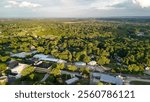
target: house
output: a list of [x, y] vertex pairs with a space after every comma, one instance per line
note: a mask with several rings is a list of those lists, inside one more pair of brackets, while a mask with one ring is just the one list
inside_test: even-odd
[[96, 61], [92, 61], [87, 64], [93, 66], [97, 64], [97, 62]]
[[66, 61], [64, 60], [53, 58], [52, 56], [41, 54], [37, 54], [32, 57], [35, 58], [36, 58], [43, 61], [47, 61], [59, 63], [66, 63]]
[[28, 55], [30, 55], [25, 52], [21, 52], [21, 53], [12, 54], [11, 57], [13, 57], [24, 58]]
[[37, 53], [37, 51], [33, 51], [31, 52], [24, 52], [13, 54], [11, 54], [11, 58], [12, 57], [25, 58], [27, 57], [25, 56], [31, 55]]
[[19, 62], [14, 60], [13, 60], [9, 62], [8, 63], [8, 68], [12, 69], [13, 68], [19, 65]]
[[67, 63], [67, 61], [59, 59], [57, 62], [58, 63]]
[[37, 54], [33, 56], [33, 58], [42, 59], [43, 58], [47, 58], [49, 56], [47, 55], [41, 54]]
[[93, 73], [92, 76], [93, 77], [95, 78], [93, 79], [98, 79], [100, 81], [113, 84], [118, 85], [122, 85], [123, 84], [123, 80], [121, 78], [113, 76], [106, 74], [97, 73]]
[[41, 60], [53, 62], [58, 62], [58, 59], [48, 57], [46, 58], [41, 58]]
[[75, 62], [75, 65], [78, 66], [86, 66], [86, 63], [82, 62]]
[[66, 84], [69, 85], [76, 83], [78, 80], [79, 82], [79, 78], [75, 77], [71, 79], [65, 81]]

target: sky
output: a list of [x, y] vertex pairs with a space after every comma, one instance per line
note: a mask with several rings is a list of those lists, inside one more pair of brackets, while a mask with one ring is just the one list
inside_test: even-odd
[[65, 17], [104, 17], [131, 16], [150, 16], [150, 0], [0, 0], [0, 18], [24, 18], [37, 17], [35, 18], [42, 17], [53, 17], [51, 18], [58, 17], [56, 18]]

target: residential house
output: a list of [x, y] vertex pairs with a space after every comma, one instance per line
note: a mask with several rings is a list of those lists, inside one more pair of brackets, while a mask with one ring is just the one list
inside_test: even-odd
[[25, 58], [27, 57], [25, 56], [31, 55], [37, 53], [37, 51], [33, 51], [31, 52], [24, 52], [13, 54], [11, 54], [11, 58], [12, 57]]
[[53, 58], [52, 56], [41, 54], [37, 54], [32, 57], [35, 58], [36, 58], [43, 61], [47, 61], [59, 63], [66, 63], [66, 61], [64, 60]]

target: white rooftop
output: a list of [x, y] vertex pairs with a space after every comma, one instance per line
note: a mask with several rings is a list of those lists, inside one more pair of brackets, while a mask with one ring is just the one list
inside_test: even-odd
[[91, 65], [92, 65], [92, 66], [97, 64], [97, 62], [96, 61], [92, 61], [87, 64]]
[[85, 66], [87, 64], [83, 62], [75, 62], [75, 65], [81, 66]]
[[32, 57], [37, 58], [40, 60], [47, 61], [48, 61], [60, 63], [66, 63], [66, 61], [64, 60], [54, 58], [48, 55], [41, 54], [37, 54]]

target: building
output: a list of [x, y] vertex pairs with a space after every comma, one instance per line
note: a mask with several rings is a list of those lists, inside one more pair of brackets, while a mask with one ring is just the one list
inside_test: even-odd
[[86, 63], [82, 62], [75, 62], [75, 65], [78, 66], [86, 66]]
[[11, 54], [11, 58], [12, 57], [25, 58], [27, 57], [25, 56], [31, 55], [37, 53], [37, 51], [33, 51], [31, 52], [24, 52], [13, 54]]
[[53, 58], [52, 56], [41, 54], [37, 54], [32, 57], [35, 58], [36, 58], [43, 61], [47, 61], [59, 63], [66, 63], [66, 61], [64, 60]]
[[122, 85], [123, 84], [123, 80], [121, 78], [109, 75], [105, 74], [97, 73], [92, 73], [92, 76], [93, 78], [98, 80], [99, 81], [100, 81], [113, 84], [118, 85]]
[[21, 53], [12, 54], [11, 57], [12, 57], [25, 58], [28, 54], [29, 56], [29, 54], [25, 52], [21, 52]]
[[43, 58], [47, 58], [49, 56], [47, 55], [41, 54], [37, 54], [33, 56], [33, 58], [42, 59]]
[[67, 61], [59, 59], [57, 62], [58, 63], [67, 63]]
[[87, 64], [93, 66], [98, 64], [97, 63], [96, 61], [92, 61]]
[[78, 80], [79, 82], [79, 78], [75, 77], [71, 79], [65, 81], [66, 84], [69, 85], [76, 83]]

